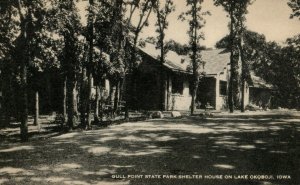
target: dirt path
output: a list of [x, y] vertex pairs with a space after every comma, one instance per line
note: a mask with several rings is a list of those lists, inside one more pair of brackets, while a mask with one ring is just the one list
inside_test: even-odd
[[[0, 144], [0, 184], [107, 184], [111, 185], [126, 184], [138, 185], [145, 184], [234, 184], [295, 184], [300, 183], [299, 177], [300, 151], [299, 144], [300, 118], [297, 112], [292, 115], [273, 113], [254, 115], [237, 115], [231, 116], [221, 115], [206, 119], [195, 117], [176, 119], [154, 120], [117, 125], [102, 129], [82, 132], [75, 132], [61, 135], [47, 139], [40, 139], [25, 144], [5, 142]], [[282, 180], [278, 175], [287, 175], [288, 180]]]

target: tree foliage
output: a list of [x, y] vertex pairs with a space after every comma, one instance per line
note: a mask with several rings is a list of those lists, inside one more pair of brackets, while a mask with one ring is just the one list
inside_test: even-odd
[[270, 42], [265, 45], [264, 54], [260, 63], [256, 64], [255, 67], [257, 74], [274, 86], [274, 99], [277, 106], [289, 108], [299, 108], [300, 102], [299, 91], [300, 93], [300, 80], [299, 76], [300, 72], [299, 59], [299, 49], [292, 44], [287, 44], [287, 46], [282, 47], [274, 42]]
[[[47, 34], [45, 25], [46, 21], [47, 2], [42, 0], [31, 1], [23, 0], [17, 0], [13, 1], [1, 1], [0, 7], [1, 21], [4, 25], [1, 29], [1, 47], [0, 58], [5, 60], [7, 62], [2, 66], [9, 70], [2, 74], [4, 77], [10, 75], [8, 82], [9, 84], [5, 85], [4, 89], [10, 89], [10, 87], [14, 86], [19, 94], [16, 94], [14, 98], [19, 109], [17, 111], [20, 116], [21, 124], [21, 139], [24, 141], [28, 140], [27, 132], [28, 132], [27, 124], [28, 120], [28, 93], [31, 76], [35, 75], [39, 72], [42, 72], [45, 68], [56, 64], [57, 58], [53, 51], [53, 45], [50, 38]], [[44, 60], [47, 62], [42, 62]]]
[[290, 16], [290, 18], [299, 17], [299, 21], [300, 19], [300, 1], [298, 0], [289, 0], [288, 4], [292, 10], [293, 12]]
[[75, 1], [71, 0], [52, 0], [52, 8], [48, 11], [51, 18], [48, 26], [50, 27], [52, 32], [58, 35], [60, 40], [60, 46], [59, 51], [61, 51], [59, 59], [60, 60], [62, 73], [64, 74], [64, 78], [67, 78], [67, 103], [68, 126], [71, 130], [75, 126], [77, 118], [77, 111], [76, 104], [77, 106], [76, 93], [76, 87], [78, 75], [80, 71], [82, 63], [84, 60], [85, 39], [82, 35], [82, 26], [80, 22], [80, 18], [78, 10], [76, 7]]
[[167, 49], [175, 52], [180, 55], [188, 55], [189, 49], [189, 48], [187, 44], [181, 44], [173, 40], [170, 40], [166, 42], [166, 45]]

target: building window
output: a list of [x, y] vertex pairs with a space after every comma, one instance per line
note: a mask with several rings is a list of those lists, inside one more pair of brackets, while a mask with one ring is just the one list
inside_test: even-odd
[[183, 78], [180, 76], [174, 76], [172, 80], [172, 93], [175, 94], [183, 94]]
[[227, 82], [225, 81], [220, 81], [220, 95], [226, 96], [227, 94]]

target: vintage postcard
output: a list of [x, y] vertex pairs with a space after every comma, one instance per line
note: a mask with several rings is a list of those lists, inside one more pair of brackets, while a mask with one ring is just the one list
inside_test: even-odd
[[299, 171], [300, 99], [300, 0], [33, 0], [0, 0], [0, 184], [8, 185], [61, 184], [86, 185], [90, 184], [107, 185], [152, 185], [157, 184], [184, 185], [300, 185]]

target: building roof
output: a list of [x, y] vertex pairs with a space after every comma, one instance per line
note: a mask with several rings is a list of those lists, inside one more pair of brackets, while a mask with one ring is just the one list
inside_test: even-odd
[[[214, 75], [219, 73], [223, 71], [227, 66], [230, 61], [230, 53], [226, 52], [223, 52], [223, 49], [215, 49], [211, 50], [205, 50], [201, 51], [202, 59], [205, 62], [204, 69], [207, 75]], [[167, 54], [166, 55], [166, 60], [164, 64], [166, 67], [172, 70], [177, 71], [188, 73], [192, 73], [191, 72], [187, 70], [190, 64], [190, 59], [188, 55], [178, 55], [176, 52], [169, 50]], [[160, 50], [155, 48], [157, 47], [154, 44], [146, 43], [144, 47], [142, 47], [138, 48], [155, 59], [158, 59], [160, 55]]]
[[250, 87], [260, 88], [267, 89], [274, 89], [274, 86], [270, 84], [269, 84], [263, 79], [255, 75], [254, 72], [251, 72], [252, 85]]
[[[230, 52], [223, 51], [225, 50], [223, 49], [208, 49], [210, 50], [205, 50], [201, 51], [202, 60], [205, 62], [204, 68], [204, 72], [208, 75], [216, 75], [224, 71], [226, 68], [230, 63]], [[172, 51], [168, 51], [167, 55], [166, 56], [166, 61], [163, 65], [174, 71], [178, 71], [187, 73], [191, 73], [188, 69], [188, 68], [190, 64], [190, 59], [188, 55], [178, 55], [176, 52]], [[252, 71], [251, 74], [252, 83], [251, 87], [260, 88], [273, 89], [274, 87], [270, 84], [269, 84], [261, 78], [255, 75]], [[146, 42], [145, 47], [140, 47], [140, 51], [141, 50], [155, 59], [158, 59], [160, 54], [160, 50], [156, 49], [155, 45]]]
[[228, 52], [224, 52], [224, 50], [222, 49], [213, 49], [209, 50], [205, 50], [201, 51], [202, 59], [205, 63], [204, 67], [204, 71], [205, 71], [207, 75], [213, 75], [218, 74], [224, 70], [230, 62], [230, 53]]
[[[164, 66], [172, 70], [177, 71], [188, 73], [190, 72], [188, 71], [187, 70], [187, 66], [188, 68], [189, 62], [187, 61], [185, 61], [185, 56], [178, 55], [176, 52], [172, 51], [168, 51], [168, 52], [166, 55]], [[160, 49], [157, 49], [155, 45], [154, 44], [146, 43], [144, 47], [139, 47], [140, 50], [147, 54], [155, 59], [158, 59], [160, 55]]]

